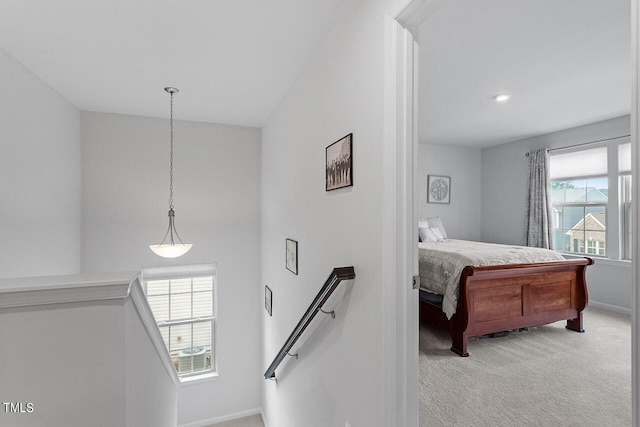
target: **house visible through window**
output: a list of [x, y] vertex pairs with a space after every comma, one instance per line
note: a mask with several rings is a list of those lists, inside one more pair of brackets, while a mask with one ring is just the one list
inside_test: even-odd
[[602, 252], [597, 255], [605, 255], [604, 251], [606, 239], [606, 216], [608, 199], [607, 195], [608, 191], [607, 178], [596, 178], [566, 181], [556, 181], [552, 183], [552, 193], [553, 207], [557, 220], [554, 226], [554, 249], [568, 252], [596, 254], [590, 250], [596, 247], [602, 248]]
[[592, 255], [620, 259], [630, 259], [630, 243], [631, 227], [630, 154], [630, 144], [628, 136], [585, 146], [553, 151], [550, 158], [550, 168], [552, 191], [553, 226], [554, 234], [553, 248], [563, 252]]
[[181, 379], [216, 372], [215, 327], [215, 308], [216, 278], [214, 265], [190, 266], [143, 269], [143, 286], [153, 313], [172, 360]]

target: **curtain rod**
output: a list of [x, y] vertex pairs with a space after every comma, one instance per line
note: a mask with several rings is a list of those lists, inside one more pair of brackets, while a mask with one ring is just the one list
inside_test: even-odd
[[[583, 146], [595, 144], [603, 142], [610, 141], [627, 137], [630, 137], [630, 135], [624, 135], [620, 136], [614, 137], [600, 140], [577, 144], [572, 145], [568, 146], [555, 148], [551, 149], [547, 148], [547, 151], [551, 152], [552, 151], [568, 149]], [[525, 154], [528, 158], [529, 156], [529, 151]]]

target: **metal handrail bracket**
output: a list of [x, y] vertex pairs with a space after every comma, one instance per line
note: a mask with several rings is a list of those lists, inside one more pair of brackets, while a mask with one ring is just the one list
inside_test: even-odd
[[[319, 311], [323, 311], [322, 307], [342, 281], [355, 279], [356, 275], [353, 266], [334, 268], [330, 275], [315, 298], [314, 299], [276, 356], [264, 375], [264, 379], [275, 379], [275, 371], [280, 364], [284, 359]], [[335, 318], [335, 313], [331, 316]]]

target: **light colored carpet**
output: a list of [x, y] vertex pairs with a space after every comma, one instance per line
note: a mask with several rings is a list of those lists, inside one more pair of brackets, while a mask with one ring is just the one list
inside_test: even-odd
[[631, 426], [631, 334], [630, 317], [598, 309], [587, 308], [584, 319], [585, 333], [578, 333], [565, 329], [565, 321], [510, 334], [500, 338], [478, 338], [468, 341], [469, 358], [461, 358], [449, 350], [451, 344], [448, 335], [430, 326], [421, 325], [420, 332], [419, 378], [420, 396], [420, 423], [421, 427], [458, 426], [509, 426]]

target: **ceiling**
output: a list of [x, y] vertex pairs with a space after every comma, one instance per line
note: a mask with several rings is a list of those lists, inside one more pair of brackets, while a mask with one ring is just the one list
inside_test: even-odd
[[0, 5], [0, 46], [78, 108], [82, 110], [160, 117], [168, 116], [169, 99], [163, 88], [171, 85], [181, 90], [174, 98], [176, 119], [254, 126], [262, 126], [309, 59], [322, 39], [342, 2], [338, 0], [94, 0], [1, 0]]
[[[629, 114], [631, 102], [630, 31], [630, 0], [446, 0], [441, 2], [435, 14], [419, 27], [420, 60], [419, 89], [419, 142], [470, 147], [487, 147], [624, 115]], [[499, 93], [508, 93], [512, 97], [504, 103], [498, 103], [492, 98]]]
[[[162, 89], [169, 85], [181, 89], [175, 97], [175, 118], [259, 127], [264, 125], [327, 31], [342, 2], [338, 0], [57, 0], [1, 0], [0, 5], [0, 46], [81, 110], [161, 117], [168, 116], [168, 96]], [[630, 0], [442, 0], [436, 13], [419, 27], [420, 57], [420, 142], [476, 147], [486, 147], [627, 114], [630, 110]], [[513, 96], [506, 103], [498, 104], [491, 97], [505, 91]]]

